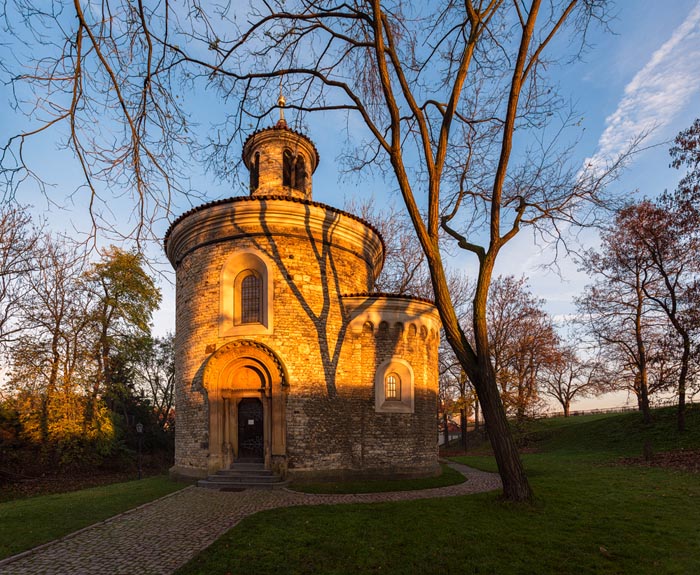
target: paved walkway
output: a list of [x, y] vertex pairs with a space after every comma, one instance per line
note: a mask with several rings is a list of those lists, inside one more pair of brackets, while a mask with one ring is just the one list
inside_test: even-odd
[[0, 562], [0, 574], [7, 575], [80, 575], [84, 574], [121, 575], [162, 575], [170, 574], [247, 516], [262, 510], [289, 506], [396, 501], [455, 496], [498, 489], [501, 485], [498, 475], [483, 472], [458, 464], [450, 464], [467, 477], [467, 481], [459, 485], [425, 490], [351, 495], [326, 495], [306, 494], [285, 490], [247, 490], [239, 492], [219, 492], [192, 486], [36, 549]]

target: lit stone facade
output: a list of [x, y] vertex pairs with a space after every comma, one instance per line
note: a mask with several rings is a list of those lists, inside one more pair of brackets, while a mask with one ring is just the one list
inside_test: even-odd
[[372, 227], [355, 216], [311, 200], [312, 174], [318, 163], [318, 153], [310, 140], [281, 123], [252, 135], [243, 147], [244, 162], [251, 172], [251, 195], [213, 202], [190, 211], [174, 222], [166, 236], [166, 253], [176, 271], [176, 443], [174, 476], [203, 477], [239, 460], [261, 458], [269, 468], [285, 476], [427, 475], [437, 471], [436, 397], [439, 319], [433, 304], [413, 298], [367, 293], [383, 262], [383, 241]]

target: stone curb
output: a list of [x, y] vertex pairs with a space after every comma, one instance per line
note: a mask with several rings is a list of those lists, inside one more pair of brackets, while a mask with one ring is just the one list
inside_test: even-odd
[[[459, 487], [470, 482], [470, 478], [461, 468], [466, 468], [467, 473], [473, 470], [486, 474], [496, 476], [496, 473], [483, 471], [472, 468], [464, 464], [447, 460], [440, 460], [440, 463], [444, 463], [464, 476], [464, 481], [455, 484], [438, 487], [432, 487], [420, 489], [412, 489], [396, 491], [363, 492], [353, 493], [311, 493], [295, 490], [284, 486], [281, 490], [295, 496], [307, 496], [320, 499], [329, 498], [336, 498], [340, 496], [368, 496], [373, 495], [386, 497], [388, 502], [392, 502], [389, 498], [390, 496], [405, 493], [410, 493], [414, 494], [427, 493], [426, 499], [436, 498], [432, 493], [438, 493], [442, 490]], [[492, 489], [475, 491], [466, 493], [467, 494], [493, 491], [501, 487], [497, 486]], [[461, 496], [457, 494], [453, 496]]]
[[16, 561], [32, 555], [55, 544], [71, 539], [88, 530], [100, 525], [104, 525], [128, 515], [185, 491], [189, 489], [193, 489], [194, 485], [190, 485], [182, 489], [179, 489], [159, 498], [150, 501], [115, 515], [108, 518], [86, 526], [78, 530], [58, 538], [36, 546], [16, 554], [0, 560], [0, 568]]

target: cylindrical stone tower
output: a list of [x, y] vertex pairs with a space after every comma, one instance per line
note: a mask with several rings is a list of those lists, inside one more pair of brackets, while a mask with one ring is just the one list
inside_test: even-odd
[[185, 213], [174, 222], [165, 237], [166, 254], [176, 270], [176, 429], [175, 476], [202, 477], [253, 457], [278, 474], [329, 476], [400, 473], [427, 474], [437, 469], [436, 423], [438, 316], [431, 302], [368, 293], [383, 264], [384, 250], [382, 239], [373, 227], [353, 215], [312, 201], [312, 176], [320, 157], [310, 139], [288, 128], [282, 117], [275, 126], [253, 133], [243, 145], [243, 160], [251, 172], [251, 196], [212, 202]]

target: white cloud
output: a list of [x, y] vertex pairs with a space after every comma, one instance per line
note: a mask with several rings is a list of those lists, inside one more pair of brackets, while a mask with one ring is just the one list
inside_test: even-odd
[[586, 161], [586, 165], [601, 166], [623, 152], [632, 140], [641, 134], [668, 125], [700, 88], [700, 75], [697, 70], [700, 59], [700, 1], [690, 12], [682, 24], [676, 28], [669, 39], [655, 52], [644, 66], [625, 87], [624, 95], [615, 111], [606, 118], [606, 127], [599, 139], [597, 153]]

